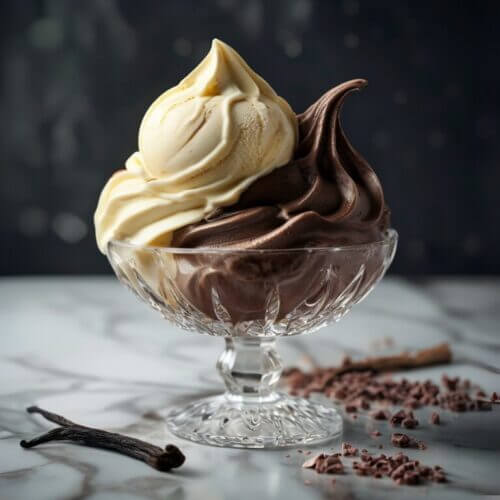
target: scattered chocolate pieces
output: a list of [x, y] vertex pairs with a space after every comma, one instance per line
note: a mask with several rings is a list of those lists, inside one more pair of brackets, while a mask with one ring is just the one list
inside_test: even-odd
[[[410, 460], [409, 457], [400, 452], [393, 456], [386, 456], [384, 453], [377, 456], [372, 455], [365, 450], [361, 451], [361, 460], [354, 460], [352, 463], [352, 469], [356, 475], [361, 476], [372, 477], [378, 479], [389, 477], [398, 485], [414, 485], [429, 481], [436, 482], [446, 482], [446, 477], [444, 470], [439, 466], [430, 467], [423, 465], [417, 460]], [[313, 468], [319, 473], [325, 473], [336, 474], [344, 472], [344, 467], [338, 455], [328, 455], [322, 454], [315, 458], [314, 465], [310, 465], [310, 461], [306, 462], [303, 467]], [[347, 443], [343, 443], [343, 448], [347, 448], [356, 449]]]
[[346, 357], [340, 367], [317, 368], [313, 373], [305, 373], [296, 368], [288, 369], [283, 376], [292, 394], [306, 396], [314, 392], [321, 392], [331, 399], [342, 402], [346, 412], [355, 415], [362, 411], [368, 411], [374, 405], [401, 405], [409, 410], [401, 410], [391, 417], [385, 409], [376, 409], [369, 415], [376, 420], [390, 420], [392, 425], [402, 425], [406, 428], [412, 429], [419, 425], [411, 410], [426, 406], [437, 407], [456, 412], [479, 410], [486, 411], [491, 409], [491, 403], [498, 400], [497, 392], [487, 401], [485, 392], [478, 390], [476, 394], [472, 395], [473, 386], [469, 380], [443, 375], [440, 386], [430, 380], [420, 381], [409, 381], [406, 377], [396, 381], [378, 373], [392, 369], [417, 367], [438, 362], [448, 362], [451, 358], [449, 347], [444, 344], [428, 350], [418, 352], [414, 355], [402, 354], [400, 356], [368, 358], [357, 363]]
[[[379, 374], [382, 372], [449, 362], [451, 355], [448, 345], [441, 345], [434, 348], [419, 352], [414, 355], [404, 354], [399, 356], [371, 358], [356, 362], [346, 357], [340, 367], [319, 368], [309, 374], [295, 368], [288, 370], [283, 376], [292, 394], [307, 396], [314, 392], [321, 392], [333, 400], [340, 401], [353, 419], [375, 407], [369, 414], [373, 420], [389, 421], [392, 426], [414, 429], [420, 425], [412, 410], [424, 407], [436, 407], [455, 412], [492, 410], [492, 405], [499, 400], [498, 392], [493, 392], [490, 398], [468, 379], [443, 375], [439, 384], [430, 381], [411, 381], [405, 378], [394, 380], [389, 376]], [[387, 456], [382, 453], [378, 456], [371, 455], [365, 448], [360, 451], [350, 443], [342, 443], [341, 456], [353, 458], [352, 469], [356, 475], [372, 477], [378, 479], [389, 477], [398, 485], [413, 485], [425, 482], [444, 482], [448, 480], [441, 466], [427, 467], [400, 452], [393, 456]], [[329, 455], [321, 454], [306, 461], [302, 467], [314, 469], [319, 473], [339, 474], [345, 472], [340, 453]], [[400, 448], [427, 449], [427, 444], [401, 432], [394, 432], [391, 437], [391, 444]], [[441, 425], [441, 416], [434, 410], [429, 418], [430, 424]], [[385, 407], [397, 405], [404, 407], [392, 414]], [[382, 435], [379, 430], [372, 430], [369, 435], [375, 438]], [[383, 449], [383, 444], [377, 444], [378, 449]]]

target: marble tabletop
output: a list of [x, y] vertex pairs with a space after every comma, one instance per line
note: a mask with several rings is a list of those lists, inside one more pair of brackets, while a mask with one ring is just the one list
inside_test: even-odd
[[[224, 344], [221, 339], [183, 333], [137, 300], [112, 277], [88, 278], [45, 278], [0, 279], [0, 499], [111, 499], [245, 499], [364, 498], [371, 499], [432, 497], [453, 500], [478, 497], [500, 498], [500, 407], [496, 404], [492, 412], [442, 413], [443, 426], [427, 425], [426, 410], [418, 410], [422, 424], [413, 434], [428, 443], [428, 450], [413, 450], [407, 453], [427, 464], [440, 464], [448, 471], [449, 483], [411, 487], [397, 486], [393, 482], [344, 474], [332, 486], [331, 477], [300, 468], [304, 457], [296, 450], [256, 451], [213, 448], [182, 441], [167, 433], [163, 420], [164, 411], [173, 404], [223, 390], [213, 365]], [[389, 352], [386, 339], [392, 339], [391, 351], [422, 348], [447, 340], [452, 346], [455, 362], [447, 367], [433, 367], [405, 373], [406, 378], [438, 380], [443, 372], [470, 378], [488, 391], [500, 390], [500, 280], [464, 278], [421, 280], [417, 283], [388, 276], [375, 291], [340, 322], [312, 335], [280, 340], [278, 345], [286, 366], [303, 363], [309, 358], [320, 364], [334, 364], [346, 353], [354, 357]], [[23, 410], [34, 403], [81, 423], [126, 433], [160, 444], [170, 442], [180, 445], [187, 457], [186, 465], [172, 473], [160, 473], [134, 460], [109, 452], [63, 443], [50, 443], [31, 450], [21, 449], [19, 441], [42, 432], [52, 426]], [[345, 419], [344, 440], [373, 451], [376, 446], [368, 431], [371, 424], [366, 418]], [[377, 426], [383, 434], [377, 442], [391, 451], [389, 427], [384, 423]]]

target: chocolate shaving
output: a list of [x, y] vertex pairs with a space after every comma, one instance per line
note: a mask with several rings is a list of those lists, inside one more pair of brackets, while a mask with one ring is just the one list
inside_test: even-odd
[[40, 444], [53, 441], [71, 441], [85, 446], [110, 450], [142, 461], [157, 470], [165, 472], [181, 466], [185, 460], [185, 456], [175, 445], [169, 444], [163, 449], [157, 446], [132, 437], [76, 424], [61, 416], [42, 409], [36, 406], [31, 406], [25, 411], [39, 414], [49, 421], [61, 426], [53, 429], [42, 435], [31, 440], [21, 440], [20, 445], [24, 448], [31, 448]]

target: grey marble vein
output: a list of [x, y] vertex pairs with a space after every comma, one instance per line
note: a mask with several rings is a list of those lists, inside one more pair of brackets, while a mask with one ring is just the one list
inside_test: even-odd
[[[363, 498], [372, 499], [429, 497], [454, 500], [500, 495], [498, 464], [500, 460], [500, 408], [496, 406], [493, 411], [459, 415], [443, 412], [444, 424], [438, 428], [426, 424], [429, 410], [419, 410], [422, 426], [412, 433], [428, 443], [428, 450], [409, 453], [427, 464], [442, 464], [451, 476], [449, 484], [415, 487], [396, 487], [392, 482], [343, 475], [333, 487], [330, 478], [299, 467], [305, 457], [296, 451], [252, 451], [211, 448], [183, 442], [168, 433], [162, 421], [169, 406], [223, 390], [213, 365], [224, 345], [220, 339], [187, 334], [166, 323], [111, 278], [26, 278], [0, 280], [0, 499], [90, 499], [243, 499]], [[457, 359], [445, 372], [470, 378], [488, 391], [500, 390], [500, 279], [450, 279], [422, 280], [417, 283], [387, 277], [367, 300], [339, 323], [310, 336], [280, 340], [279, 347], [286, 365], [312, 366], [337, 363], [344, 354], [359, 356], [426, 347], [441, 341], [450, 341]], [[89, 425], [123, 432], [160, 444], [172, 442], [181, 446], [188, 458], [184, 467], [171, 474], [161, 474], [136, 461], [104, 451], [62, 443], [48, 444], [29, 451], [19, 448], [19, 440], [46, 430], [49, 425], [38, 417], [26, 414], [24, 408], [34, 403]], [[361, 416], [355, 421], [347, 417], [344, 439], [375, 452], [379, 443], [390, 452], [390, 428]], [[406, 373], [408, 379], [439, 379], [444, 368], [434, 367]], [[368, 433], [376, 427], [383, 434], [376, 442]], [[339, 445], [333, 442], [310, 450], [328, 449]]]

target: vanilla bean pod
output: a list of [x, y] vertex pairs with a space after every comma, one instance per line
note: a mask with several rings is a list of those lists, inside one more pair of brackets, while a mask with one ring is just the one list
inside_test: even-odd
[[47, 420], [60, 425], [60, 427], [55, 428], [40, 436], [28, 441], [22, 440], [19, 444], [24, 448], [31, 448], [40, 444], [53, 441], [71, 441], [85, 446], [111, 450], [142, 461], [154, 468], [161, 471], [166, 471], [181, 466], [185, 460], [183, 453], [174, 445], [169, 444], [163, 449], [157, 446], [138, 439], [120, 434], [84, 426], [70, 421], [63, 417], [35, 406], [27, 407], [27, 413], [38, 413]]

